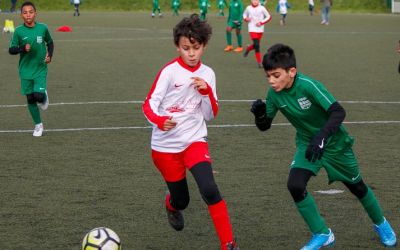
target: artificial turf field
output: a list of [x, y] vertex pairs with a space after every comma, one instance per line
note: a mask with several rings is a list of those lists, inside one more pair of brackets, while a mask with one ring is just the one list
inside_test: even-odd
[[[150, 158], [150, 128], [141, 111], [141, 105], [159, 69], [177, 55], [172, 42], [172, 27], [183, 17], [173, 17], [167, 12], [163, 18], [151, 19], [149, 13], [85, 12], [78, 18], [74, 18], [71, 12], [44, 12], [39, 12], [38, 21], [48, 24], [55, 42], [55, 52], [48, 74], [49, 109], [41, 114], [46, 129], [42, 138], [32, 138], [33, 125], [25, 104], [25, 98], [19, 94], [18, 56], [8, 55], [9, 34], [0, 36], [0, 250], [80, 249], [81, 239], [93, 227], [106, 226], [116, 231], [122, 240], [123, 249], [218, 249], [218, 241], [205, 204], [201, 199], [193, 178], [188, 174], [191, 196], [189, 207], [184, 212], [186, 225], [182, 232], [176, 232], [168, 224], [163, 203], [166, 187]], [[400, 83], [397, 68], [400, 59], [395, 49], [400, 36], [400, 16], [387, 14], [346, 14], [333, 11], [330, 26], [320, 26], [320, 16], [310, 16], [305, 13], [289, 13], [286, 27], [279, 26], [279, 16], [273, 13], [273, 20], [267, 25], [261, 47], [264, 53], [268, 46], [280, 41], [295, 48], [299, 70], [323, 82], [347, 110], [346, 128], [356, 138], [355, 149], [364, 179], [373, 189], [395, 231], [400, 233], [400, 134]], [[239, 54], [222, 52], [225, 45], [225, 19], [218, 19], [214, 13], [207, 15], [213, 28], [213, 36], [202, 61], [216, 72], [220, 111], [216, 119], [209, 124], [209, 141], [217, 183], [228, 205], [235, 234], [241, 249], [298, 249], [310, 239], [309, 230], [300, 217], [286, 188], [286, 182], [294, 147], [294, 130], [280, 114], [274, 121], [272, 129], [264, 133], [259, 132], [253, 124], [253, 118], [249, 110], [252, 99], [265, 97], [267, 85], [263, 71], [257, 68], [253, 53], [246, 58]], [[336, 235], [335, 249], [382, 249], [369, 219], [360, 204], [339, 182], [328, 185], [326, 173], [322, 169], [318, 177], [311, 179], [308, 189], [314, 196], [325, 219]], [[16, 24], [20, 22], [17, 15], [0, 14], [0, 24], [4, 24], [4, 19], [13, 19]], [[73, 27], [73, 33], [54, 32], [61, 24]], [[344, 190], [343, 194], [327, 195], [315, 191]], [[248, 44], [247, 27], [243, 27], [244, 44]]]

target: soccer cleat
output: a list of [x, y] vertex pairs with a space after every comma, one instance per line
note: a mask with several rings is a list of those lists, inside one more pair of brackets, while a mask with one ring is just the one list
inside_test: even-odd
[[379, 225], [374, 225], [374, 228], [375, 230], [378, 234], [380, 238], [382, 244], [386, 247], [395, 247], [397, 242], [396, 235], [388, 221], [384, 218], [384, 221]]
[[168, 220], [169, 224], [177, 231], [179, 231], [183, 230], [184, 226], [184, 219], [181, 211], [173, 211], [166, 208]]
[[49, 100], [47, 90], [45, 92], [46, 97], [44, 98], [46, 98], [43, 103], [38, 103], [38, 105], [42, 110], [46, 110], [47, 109], [49, 104]]
[[34, 128], [33, 135], [35, 137], [41, 137], [43, 133], [43, 123], [38, 123], [40, 124], [36, 124]]
[[229, 242], [222, 246], [221, 245], [221, 250], [240, 250], [236, 243], [237, 242], [231, 241], [233, 242]]
[[328, 247], [334, 245], [335, 241], [335, 238], [333, 233], [331, 229], [329, 229], [329, 233], [327, 234], [314, 234], [310, 241], [300, 250], [318, 250], [322, 248], [323, 247]]
[[152, 13], [151, 16], [153, 19], [155, 17], [155, 13]]
[[225, 52], [229, 52], [233, 50], [233, 46], [231, 45], [227, 45], [224, 50]]
[[248, 45], [244, 53], [243, 54], [244, 57], [247, 57], [250, 51], [248, 48], [249, 47]]
[[234, 49], [234, 53], [235, 52], [239, 53], [243, 51], [243, 48], [241, 47], [236, 47], [238, 48]]

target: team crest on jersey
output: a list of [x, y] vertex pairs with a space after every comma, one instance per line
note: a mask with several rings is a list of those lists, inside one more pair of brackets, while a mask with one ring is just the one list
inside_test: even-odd
[[312, 104], [310, 100], [309, 100], [305, 97], [301, 97], [303, 98], [300, 98], [297, 100], [300, 106], [303, 110], [308, 109], [310, 108]]
[[42, 36], [37, 36], [37, 43], [40, 44], [44, 41], [43, 40]]

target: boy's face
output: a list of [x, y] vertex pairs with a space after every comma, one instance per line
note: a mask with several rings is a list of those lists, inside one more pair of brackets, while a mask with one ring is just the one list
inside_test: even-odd
[[178, 53], [185, 63], [187, 65], [191, 67], [195, 67], [200, 61], [203, 53], [204, 53], [205, 49], [205, 45], [201, 44], [196, 41], [193, 43], [189, 42], [191, 41], [186, 37], [182, 36], [179, 38], [179, 42], [177, 48]]
[[259, 4], [259, 0], [251, 0], [252, 7], [253, 6], [258, 6]]
[[35, 21], [36, 13], [35, 8], [34, 10], [33, 6], [28, 5], [23, 7], [21, 13], [21, 17], [23, 20], [25, 24], [25, 25], [29, 26], [33, 26]]
[[297, 69], [293, 67], [287, 70], [286, 70], [282, 68], [273, 69], [273, 70], [266, 71], [266, 75], [269, 83], [270, 83], [271, 87], [275, 92], [279, 92], [285, 89], [289, 89], [293, 84], [295, 76], [296, 76], [297, 70]]

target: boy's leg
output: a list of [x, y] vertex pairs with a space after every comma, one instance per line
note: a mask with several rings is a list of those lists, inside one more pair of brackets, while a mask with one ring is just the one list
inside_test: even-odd
[[183, 216], [180, 210], [182, 210], [186, 208], [189, 202], [189, 193], [186, 180], [185, 174], [186, 170], [181, 159], [181, 153], [168, 153], [160, 152], [152, 150], [152, 158], [155, 165], [160, 172], [166, 182], [169, 192], [166, 196], [165, 203], [167, 215], [169, 223], [175, 230], [179, 231], [183, 229], [184, 225], [184, 221]]
[[346, 186], [359, 200], [366, 211], [368, 215], [374, 224], [374, 229], [379, 235], [381, 241], [383, 245], [391, 247], [396, 245], [397, 242], [396, 235], [388, 221], [384, 218], [382, 210], [373, 192], [369, 187], [364, 184], [363, 179], [358, 182], [353, 184], [343, 182]]
[[223, 50], [226, 52], [232, 51], [233, 50], [232, 41], [232, 27], [228, 25], [228, 27], [226, 29], [226, 37], [227, 45], [225, 49]]
[[206, 203], [208, 205], [208, 209], [221, 244], [221, 248], [225, 249], [227, 244], [233, 243], [234, 245], [233, 232], [227, 207], [225, 202], [222, 198], [220, 194], [217, 186], [214, 179], [210, 162], [200, 162], [191, 168], [190, 170], [196, 181], [203, 199]]
[[31, 116], [33, 120], [35, 125], [38, 124], [42, 123], [42, 122], [39, 109], [37, 105], [36, 98], [35, 100], [34, 95], [33, 93], [31, 94], [26, 95], [27, 97], [28, 109]]
[[197, 184], [202, 197], [205, 202], [208, 206], [208, 209], [218, 236], [221, 244], [221, 249], [226, 249], [228, 244], [232, 244], [233, 248], [237, 246], [233, 238], [233, 233], [228, 211], [225, 201], [221, 197], [219, 190], [215, 182], [211, 165], [211, 158], [208, 149], [208, 144], [204, 142], [197, 142], [190, 145], [185, 151], [184, 161], [186, 166], [189, 166], [189, 169], [193, 176]]
[[[238, 48], [242, 48], [242, 36], [240, 27], [237, 27], [236, 29], [236, 33], [238, 45]], [[241, 50], [239, 51], [237, 52], [239, 52], [243, 51]]]
[[350, 184], [345, 182], [343, 182], [348, 189], [358, 198], [368, 215], [374, 224], [378, 225], [382, 223], [384, 220], [384, 218], [382, 210], [372, 190], [367, 186], [365, 184], [361, 179], [359, 182], [354, 184]]
[[307, 193], [306, 187], [310, 177], [314, 175], [310, 170], [299, 168], [292, 168], [289, 174], [287, 186], [295, 202], [297, 209], [310, 229], [313, 234], [326, 234], [330, 232], [324, 220], [319, 212], [315, 201], [311, 194]]

